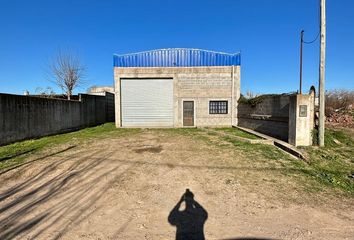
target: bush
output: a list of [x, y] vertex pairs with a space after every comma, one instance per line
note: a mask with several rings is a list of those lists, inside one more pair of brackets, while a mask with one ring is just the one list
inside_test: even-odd
[[330, 116], [331, 115], [335, 112], [342, 110], [349, 110], [353, 108], [354, 102], [354, 91], [352, 90], [346, 90], [340, 89], [342, 90], [334, 90], [326, 91], [325, 98], [326, 103], [325, 106], [326, 106], [325, 111], [326, 116]]
[[263, 100], [267, 98], [272, 97], [280, 96], [282, 94], [267, 94], [259, 95], [255, 97], [249, 98], [247, 98], [241, 94], [240, 99], [239, 97], [238, 103], [242, 104], [248, 104], [254, 107], [260, 103], [264, 101]]

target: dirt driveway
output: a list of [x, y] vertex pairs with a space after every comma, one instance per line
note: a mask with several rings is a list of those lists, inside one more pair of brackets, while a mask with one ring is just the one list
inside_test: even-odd
[[[0, 200], [0, 239], [176, 239], [176, 231], [182, 239], [202, 239], [203, 233], [206, 239], [239, 239], [248, 237], [274, 239], [354, 239], [354, 209], [349, 200], [318, 195], [308, 194], [291, 178], [278, 173], [276, 168], [270, 168], [244, 156], [241, 151], [232, 150], [232, 146], [217, 147], [196, 138], [161, 130], [145, 130], [137, 134], [119, 138], [98, 140], [82, 145], [68, 148], [1, 175]], [[186, 189], [190, 189], [183, 199], [179, 202]]]

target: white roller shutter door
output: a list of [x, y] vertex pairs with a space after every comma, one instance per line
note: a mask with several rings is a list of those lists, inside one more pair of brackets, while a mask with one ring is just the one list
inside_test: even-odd
[[122, 124], [123, 127], [173, 127], [173, 79], [121, 79], [121, 102]]

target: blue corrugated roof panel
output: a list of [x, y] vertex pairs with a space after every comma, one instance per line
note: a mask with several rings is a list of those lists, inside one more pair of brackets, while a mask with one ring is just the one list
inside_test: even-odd
[[114, 55], [114, 67], [187, 67], [210, 66], [234, 66], [241, 65], [241, 57], [240, 53], [231, 54], [198, 49], [174, 48], [170, 49], [161, 49], [143, 52], [134, 53], [130, 54], [118, 55]]

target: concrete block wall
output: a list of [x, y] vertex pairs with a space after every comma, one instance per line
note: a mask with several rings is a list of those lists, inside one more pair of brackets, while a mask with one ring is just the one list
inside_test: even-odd
[[80, 101], [72, 101], [56, 99], [6, 94], [0, 94], [0, 145], [31, 138], [35, 138], [75, 130], [86, 127], [98, 125], [106, 122], [106, 98], [103, 96], [96, 96], [84, 94], [80, 94]]
[[[239, 103], [238, 110], [238, 125], [242, 127], [248, 128], [285, 141], [295, 146], [307, 146], [312, 145], [312, 136], [311, 134], [314, 127], [314, 104], [315, 94], [313, 90], [308, 94], [277, 95], [271, 96], [264, 96], [263, 100], [254, 106], [247, 103]], [[301, 116], [300, 111], [301, 106], [306, 106], [306, 116]]]
[[247, 119], [243, 118], [239, 118], [238, 121], [239, 121], [238, 126], [244, 127], [247, 128], [252, 129], [259, 132], [276, 138], [287, 142], [288, 140], [288, 133], [289, 129], [288, 124], [287, 122], [281, 122], [268, 120], [260, 119], [251, 119], [253, 118]]
[[290, 95], [270, 95], [263, 98], [261, 102], [253, 106], [247, 103], [239, 103], [238, 110], [238, 126], [249, 128], [273, 137], [286, 141], [288, 141], [289, 127], [289, 107]]
[[114, 93], [106, 92], [105, 91], [106, 105], [106, 121], [109, 122], [114, 122], [115, 120], [115, 100]]
[[[240, 95], [240, 66], [228, 67], [170, 67], [162, 68], [158, 67], [144, 68], [114, 68], [115, 88], [116, 127], [121, 127], [120, 100], [120, 79], [129, 78], [172, 78], [174, 82], [174, 127], [183, 127], [183, 119], [182, 106], [184, 100], [193, 100], [195, 105], [195, 126], [231, 126], [237, 124], [237, 101]], [[209, 100], [228, 100], [228, 114], [209, 114]]]
[[[188, 100], [190, 99], [195, 101], [196, 108], [195, 115], [195, 122], [196, 126], [232, 126], [231, 117], [231, 105], [232, 95], [231, 91], [232, 85], [232, 73], [230, 70], [225, 73], [192, 73], [186, 74], [182, 73], [177, 75], [178, 81], [178, 99], [179, 109], [182, 109], [183, 100]], [[224, 100], [228, 101], [228, 114], [209, 114], [209, 100]], [[179, 114], [178, 119], [178, 126], [182, 126], [182, 111], [178, 111]]]
[[241, 117], [246, 117], [246, 116], [251, 114], [266, 115], [270, 115], [274, 117], [283, 118], [284, 121], [288, 121], [287, 120], [289, 116], [289, 101], [290, 95], [286, 94], [282, 94], [284, 95], [272, 95], [266, 96], [266, 94], [260, 103], [255, 105], [256, 106], [252, 106], [248, 104], [242, 103], [239, 104], [239, 114], [237, 114]]

